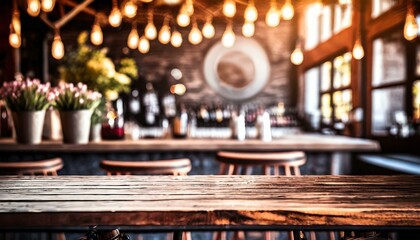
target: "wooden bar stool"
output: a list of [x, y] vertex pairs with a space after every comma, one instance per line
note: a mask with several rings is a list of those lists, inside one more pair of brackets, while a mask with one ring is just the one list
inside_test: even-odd
[[[28, 175], [32, 176], [36, 175], [53, 176], [57, 176], [57, 171], [63, 168], [63, 162], [61, 158], [54, 158], [50, 159], [36, 161], [14, 162], [0, 162], [0, 175], [20, 175], [18, 176]], [[65, 233], [58, 233], [54, 235], [56, 240], [65, 240]], [[22, 237], [20, 236], [15, 236], [11, 236], [12, 240], [15, 237]], [[38, 236], [37, 238], [43, 238], [39, 236]], [[46, 239], [51, 239], [50, 237]], [[33, 237], [35, 236], [30, 236]]]
[[[247, 175], [251, 175], [256, 168], [257, 167], [261, 167], [262, 174], [267, 175], [272, 175], [299, 176], [301, 175], [299, 167], [303, 166], [306, 162], [306, 157], [305, 153], [301, 151], [285, 152], [281, 152], [265, 153], [267, 152], [255, 153], [221, 151], [217, 153], [216, 158], [220, 163], [220, 170], [219, 174], [235, 175], [239, 175], [243, 174]], [[245, 239], [244, 232], [235, 232], [233, 238], [234, 240]], [[215, 240], [219, 239], [224, 240], [226, 239], [226, 232], [216, 232]], [[271, 232], [264, 232], [264, 240], [271, 240]], [[289, 239], [293, 240], [294, 236], [292, 230], [289, 233]], [[311, 240], [315, 238], [315, 233], [311, 231]]]
[[14, 162], [0, 162], [0, 175], [43, 175], [47, 176], [49, 175], [53, 176], [57, 176], [57, 171], [63, 168], [63, 162], [61, 158], [54, 158], [50, 159], [36, 161]]
[[[135, 174], [140, 175], [164, 175], [185, 176], [191, 171], [192, 167], [190, 159], [186, 158], [179, 159], [162, 160], [144, 161], [127, 161], [105, 160], [101, 160], [100, 167], [107, 172], [107, 175], [131, 175]], [[167, 239], [170, 240], [181, 237], [181, 239], [187, 240], [191, 240], [191, 232], [181, 232], [183, 234], [176, 232], [172, 235], [168, 234]]]

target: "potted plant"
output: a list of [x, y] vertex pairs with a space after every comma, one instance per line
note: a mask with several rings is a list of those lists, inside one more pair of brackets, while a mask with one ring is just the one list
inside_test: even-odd
[[99, 105], [103, 96], [98, 92], [89, 90], [85, 84], [81, 83], [75, 85], [71, 83], [63, 83], [54, 89], [55, 100], [53, 106], [59, 110], [63, 134], [63, 143], [80, 144], [85, 144], [89, 142], [89, 136], [91, 124], [91, 118], [93, 112]]
[[49, 97], [50, 91], [50, 84], [48, 83], [43, 84], [37, 79], [32, 80], [30, 79], [22, 80], [24, 79], [18, 79], [11, 82], [4, 82], [0, 92], [2, 97], [5, 101], [7, 106], [11, 111], [16, 134], [16, 139], [18, 143], [31, 144], [40, 144], [42, 137], [42, 132], [46, 109], [50, 106], [52, 98]]

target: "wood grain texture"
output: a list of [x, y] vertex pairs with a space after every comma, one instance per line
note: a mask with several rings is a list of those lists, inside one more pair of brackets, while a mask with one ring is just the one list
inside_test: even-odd
[[274, 151], [288, 150], [311, 151], [347, 151], [351, 152], [366, 151], [380, 151], [380, 146], [377, 141], [339, 136], [331, 136], [312, 134], [303, 134], [299, 135], [292, 135], [266, 142], [256, 139], [251, 139], [243, 141], [228, 139], [185, 139], [181, 140], [177, 139], [142, 139], [134, 141], [129, 140], [111, 141], [104, 141], [97, 143], [91, 143], [84, 145], [80, 145], [64, 144], [60, 141], [44, 141], [38, 145], [28, 145], [16, 144], [14, 140], [0, 140], [0, 152], [13, 152], [17, 151], [24, 152], [128, 152], [151, 151], [208, 151], [231, 150], [251, 150]]
[[259, 226], [280, 228], [289, 226], [324, 227], [343, 227], [347, 226], [368, 227], [409, 227], [420, 228], [420, 176], [310, 176], [296, 177], [262, 176], [202, 176], [54, 176], [0, 177], [0, 229], [21, 228], [48, 228], [61, 229], [68, 227], [100, 225], [105, 226], [129, 226], [139, 228], [169, 227], [204, 226], [218, 228]]

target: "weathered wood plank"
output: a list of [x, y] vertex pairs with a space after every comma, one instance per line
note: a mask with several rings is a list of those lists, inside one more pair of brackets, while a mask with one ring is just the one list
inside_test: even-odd
[[0, 229], [37, 227], [58, 229], [66, 227], [101, 225], [133, 226], [143, 228], [154, 226], [210, 226], [223, 228], [228, 226], [272, 226], [276, 227], [299, 226], [322, 226], [326, 227], [349, 226], [387, 226], [391, 228], [399, 226], [420, 228], [420, 177], [416, 176], [316, 176], [294, 177], [260, 176], [102, 176], [15, 177], [0, 177]]

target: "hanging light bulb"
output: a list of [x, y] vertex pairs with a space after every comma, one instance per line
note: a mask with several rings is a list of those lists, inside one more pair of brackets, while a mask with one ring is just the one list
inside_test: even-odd
[[117, 5], [117, 4], [116, 0], [113, 0], [113, 7], [110, 14], [108, 18], [109, 24], [113, 27], [119, 27], [121, 25], [122, 19], [122, 15]]
[[177, 48], [181, 46], [183, 41], [181, 33], [179, 31], [175, 30], [175, 32], [174, 30], [171, 37], [171, 41], [170, 41], [173, 46]]
[[130, 49], [136, 49], [138, 47], [139, 43], [139, 37], [137, 29], [136, 22], [133, 22], [132, 26], [132, 30], [130, 32], [127, 40], [127, 44]]
[[10, 27], [9, 40], [9, 44], [14, 48], [19, 48], [21, 45], [21, 39], [20, 34], [17, 33], [14, 28], [12, 23], [11, 22]]
[[182, 6], [183, 10], [188, 16], [192, 16], [194, 12], [194, 9], [193, 0], [186, 0], [185, 4]]
[[35, 17], [39, 15], [41, 9], [41, 5], [39, 0], [28, 0], [27, 3], [27, 11], [29, 15]]
[[165, 44], [169, 43], [171, 36], [170, 27], [165, 23], [162, 27], [160, 31], [159, 30], [159, 35], [158, 39], [160, 43]]
[[123, 14], [129, 18], [133, 18], [136, 14], [137, 12], [137, 8], [138, 8], [135, 2], [132, 1], [134, 0], [128, 0], [124, 5], [123, 10]]
[[204, 25], [202, 29], [203, 36], [208, 39], [211, 39], [215, 34], [215, 29], [213, 25], [212, 24], [212, 19], [213, 18], [209, 17]]
[[236, 39], [235, 32], [234, 34], [232, 27], [232, 23], [228, 24], [224, 33], [223, 32], [222, 41], [222, 45], [227, 48], [231, 48], [234, 44]]
[[194, 46], [195, 45], [199, 44], [202, 40], [202, 34], [200, 30], [199, 30], [196, 22], [194, 19], [193, 24], [193, 25], [188, 37], [190, 44], [191, 42]]
[[363, 47], [361, 43], [360, 36], [358, 37], [357, 38], [353, 47], [352, 53], [353, 57], [357, 60], [361, 60], [364, 56], [364, 51]]
[[179, 26], [184, 27], [188, 26], [190, 23], [190, 17], [184, 12], [180, 12], [177, 17], [177, 23]]
[[138, 48], [139, 52], [143, 54], [145, 54], [149, 52], [150, 48], [150, 44], [148, 39], [143, 35], [140, 39], [139, 41]]
[[14, 31], [19, 35], [21, 35], [21, 29], [20, 14], [18, 10], [16, 8], [13, 12], [12, 19], [12, 26]]
[[280, 21], [280, 13], [278, 10], [275, 2], [272, 2], [271, 6], [269, 10], [266, 15], [266, 19], [265, 20], [267, 25], [271, 27], [275, 27], [279, 25]]
[[291, 5], [291, 0], [286, 0], [286, 1], [282, 8], [281, 9], [281, 16], [282, 16], [284, 20], [291, 20], [293, 18], [294, 14], [294, 9], [292, 3]]
[[254, 35], [255, 31], [255, 26], [253, 22], [245, 21], [244, 25], [242, 27], [242, 34], [246, 37], [252, 37]]
[[236, 4], [234, 0], [225, 0], [223, 6], [223, 14], [227, 17], [233, 17], [236, 13]]
[[96, 20], [92, 28], [90, 36], [90, 41], [91, 39], [92, 44], [97, 45], [101, 45], [103, 42], [103, 35], [102, 30], [100, 26], [98, 21]]
[[42, 11], [47, 12], [51, 12], [53, 9], [55, 5], [55, 0], [42, 0], [41, 5]]
[[417, 36], [419, 28], [418, 27], [414, 14], [414, 10], [411, 4], [410, 6], [409, 4], [408, 8], [405, 22], [404, 27], [404, 38], [410, 41], [414, 40]]
[[250, 0], [245, 10], [244, 15], [245, 20], [249, 22], [255, 22], [258, 18], [258, 13], [253, 1], [254, 0]]
[[53, 58], [57, 59], [58, 60], [63, 58], [65, 52], [64, 45], [62, 41], [58, 31], [56, 31], [52, 45], [51, 51]]
[[156, 39], [157, 35], [157, 30], [153, 22], [153, 13], [150, 11], [148, 14], [148, 22], [145, 28], [144, 33], [145, 31], [145, 36], [147, 39], [152, 40]]
[[302, 63], [304, 59], [303, 53], [301, 49], [301, 44], [300, 40], [297, 40], [296, 46], [290, 57], [291, 61], [294, 65], [298, 65], [302, 64]]

